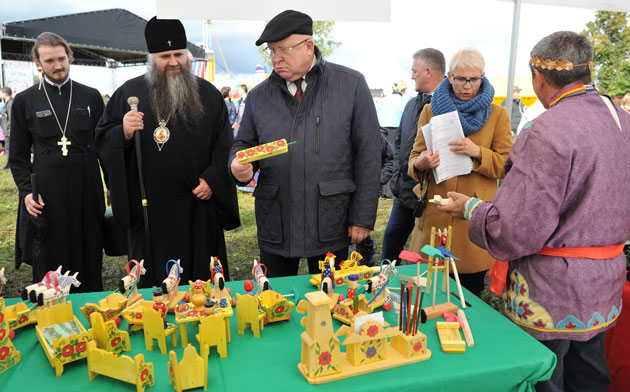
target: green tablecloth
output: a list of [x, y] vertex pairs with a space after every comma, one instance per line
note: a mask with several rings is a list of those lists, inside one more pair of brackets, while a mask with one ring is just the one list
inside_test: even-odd
[[[228, 344], [228, 357], [220, 360], [215, 349], [211, 349], [208, 367], [208, 391], [339, 391], [354, 390], [383, 392], [388, 391], [530, 391], [537, 381], [549, 379], [556, 363], [556, 355], [473, 295], [465, 291], [466, 299], [472, 306], [465, 310], [474, 336], [475, 346], [462, 354], [446, 354], [442, 352], [435, 326], [436, 320], [431, 320], [419, 329], [427, 335], [427, 343], [433, 357], [427, 361], [315, 386], [308, 384], [297, 368], [301, 353], [301, 333], [305, 330], [298, 321], [304, 316], [293, 310], [291, 320], [268, 324], [261, 333], [261, 339], [254, 338], [251, 330], [246, 330], [245, 335], [238, 335], [236, 315], [231, 318], [231, 330], [232, 342]], [[0, 391], [14, 392], [19, 391], [135, 391], [135, 386], [99, 375], [92, 383], [88, 379], [87, 359], [65, 365], [63, 375], [57, 378], [38, 341], [33, 324], [17, 330], [14, 344], [21, 353], [22, 362], [0, 375]], [[154, 363], [156, 384], [147, 391], [170, 391], [167, 363], [169, 355], [161, 355], [156, 343], [152, 352], [145, 351], [143, 331], [130, 332], [132, 350], [123, 354], [132, 357], [138, 353], [144, 353], [145, 361]], [[302, 295], [315, 289], [308, 281], [307, 276], [271, 279], [272, 289], [283, 294], [292, 293], [294, 286]], [[78, 309], [86, 302], [95, 303], [109, 293], [70, 294], [75, 315], [86, 328], [90, 327]], [[385, 313], [385, 319], [393, 325], [397, 325], [396, 315], [393, 310]], [[194, 335], [196, 327], [190, 325], [188, 331], [191, 343], [200, 351]], [[243, 292], [243, 282], [228, 282], [233, 292]], [[402, 274], [415, 274], [415, 266], [405, 266], [398, 269]], [[177, 359], [181, 361], [183, 350], [178, 336]], [[140, 290], [146, 299], [151, 299], [151, 290]], [[7, 306], [20, 301], [16, 298], [6, 300]], [[444, 296], [440, 291], [437, 302], [444, 302]], [[342, 286], [335, 291], [345, 293], [347, 286]], [[425, 306], [430, 303], [430, 297], [425, 296]], [[400, 287], [397, 279], [392, 283], [394, 287]], [[455, 289], [455, 283], [451, 280], [451, 288]], [[337, 328], [341, 324], [333, 320]], [[166, 348], [170, 350], [170, 338]]]

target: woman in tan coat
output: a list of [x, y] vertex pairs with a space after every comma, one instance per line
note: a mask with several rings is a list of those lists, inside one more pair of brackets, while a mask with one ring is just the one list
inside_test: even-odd
[[[437, 184], [431, 173], [428, 177], [428, 196], [440, 195], [446, 197], [447, 192], [454, 191], [471, 195], [483, 200], [492, 200], [497, 187], [497, 180], [504, 177], [504, 165], [512, 145], [509, 116], [503, 107], [493, 104], [494, 90], [484, 73], [485, 62], [482, 55], [477, 51], [468, 49], [457, 52], [450, 61], [448, 75], [434, 92], [430, 105], [426, 105], [421, 114], [418, 125], [418, 131], [413, 149], [410, 155], [408, 174], [420, 182], [425, 171], [438, 167], [440, 163], [439, 151], [427, 150], [423, 134], [420, 128], [429, 122], [433, 116], [457, 110], [465, 137], [460, 140], [449, 143], [450, 149], [456, 154], [471, 156], [474, 170], [469, 174], [455, 177]], [[453, 219], [450, 215], [439, 212], [434, 205], [429, 205], [422, 216], [416, 222], [411, 242], [411, 250], [418, 253], [424, 244], [430, 244], [431, 228], [442, 229], [451, 225], [453, 229], [451, 248], [452, 254], [461, 259], [457, 266], [462, 285], [478, 296], [484, 290], [484, 278], [486, 271], [490, 269], [494, 260], [486, 251], [471, 243], [468, 236], [468, 221]]]

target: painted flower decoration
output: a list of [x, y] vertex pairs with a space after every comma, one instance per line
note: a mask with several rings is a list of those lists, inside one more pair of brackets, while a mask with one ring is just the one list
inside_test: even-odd
[[135, 314], [135, 318], [138, 319], [142, 319], [142, 313], [139, 312]]
[[76, 346], [76, 352], [79, 353], [85, 352], [87, 347], [87, 343], [85, 342], [79, 342]]
[[264, 150], [264, 146], [262, 145], [260, 145], [256, 147], [256, 151], [261, 152]]
[[26, 322], [28, 318], [29, 317], [25, 314], [21, 316], [20, 317], [18, 321], [18, 324], [22, 324]]
[[336, 285], [343, 285], [344, 281], [345, 280], [341, 277], [337, 279], [336, 280]]
[[149, 373], [148, 369], [144, 369], [141, 373], [140, 378], [143, 383], [146, 379]]
[[0, 312], [0, 323], [1, 325], [4, 320], [4, 313]]
[[241, 151], [241, 152], [238, 153], [237, 156], [238, 159], [242, 159], [245, 158], [245, 153]]
[[0, 329], [0, 341], [3, 341], [5, 339], [6, 333], [7, 332], [6, 329]]
[[366, 357], [369, 359], [373, 358], [376, 355], [377, 351], [375, 347], [373, 345], [371, 348], [370, 346], [366, 352]]
[[275, 314], [280, 314], [284, 312], [285, 308], [283, 305], [281, 305], [277, 307], [275, 311], [277, 313]]
[[266, 149], [267, 152], [272, 152], [274, 151], [274, 147], [272, 146], [267, 146]]
[[0, 348], [0, 361], [4, 361], [7, 357], [9, 355], [10, 351], [9, 347], [5, 346], [5, 347]]
[[319, 364], [323, 366], [324, 366], [329, 364], [332, 358], [331, 354], [328, 352], [322, 352], [319, 356]]
[[121, 339], [120, 337], [116, 337], [112, 339], [111, 344], [112, 347], [115, 347], [120, 343]]
[[276, 143], [277, 146], [280, 147], [284, 146], [284, 141], [282, 140], [278, 140]]
[[371, 275], [371, 273], [370, 272], [366, 272], [364, 275], [364, 279], [370, 279]]
[[339, 310], [339, 314], [342, 316], [345, 316], [346, 314], [346, 310], [344, 308], [340, 308]]
[[422, 344], [419, 340], [419, 342], [416, 342], [413, 347], [413, 350], [416, 352], [420, 351], [422, 348]]
[[62, 350], [62, 355], [63, 357], [67, 357], [71, 356], [74, 352], [74, 349], [72, 345], [68, 344]]
[[367, 331], [367, 335], [370, 337], [374, 337], [378, 332], [379, 330], [378, 326], [374, 325], [373, 325], [369, 327]]
[[250, 149], [247, 151], [247, 155], [252, 156], [255, 154], [255, 150], [254, 149]]

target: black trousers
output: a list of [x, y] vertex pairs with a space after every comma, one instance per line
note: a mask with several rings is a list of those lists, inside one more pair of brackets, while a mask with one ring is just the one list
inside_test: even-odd
[[[289, 258], [266, 252], [260, 249], [260, 262], [267, 267], [267, 278], [287, 276], [294, 276], [298, 274], [299, 262], [300, 258]], [[321, 272], [319, 269], [319, 261], [325, 259], [325, 254], [324, 254], [307, 258], [309, 274], [317, 274]], [[337, 263], [348, 258], [348, 247], [343, 248], [332, 252], [336, 257], [335, 261]]]
[[536, 383], [535, 387], [537, 392], [575, 392], [579, 391], [590, 392], [606, 392], [611, 381], [604, 349], [604, 344], [605, 331], [586, 341], [579, 341], [563, 339], [540, 341], [557, 355], [557, 365], [549, 381]]

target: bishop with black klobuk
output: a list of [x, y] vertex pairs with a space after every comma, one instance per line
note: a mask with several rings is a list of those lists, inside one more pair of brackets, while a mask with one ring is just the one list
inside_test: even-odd
[[[55, 33], [41, 33], [36, 39], [32, 52], [34, 60], [43, 71], [43, 81], [16, 95], [13, 103], [11, 124], [12, 134], [9, 165], [19, 190], [19, 200], [18, 223], [16, 233], [16, 268], [23, 262], [33, 265], [33, 281], [40, 281], [46, 272], [62, 266], [62, 271], [78, 272], [79, 288], [72, 291], [99, 291], [103, 289], [101, 278], [103, 235], [104, 194], [98, 160], [94, 145], [94, 129], [103, 111], [103, 101], [99, 91], [72, 80], [69, 75], [69, 67], [73, 59], [71, 50], [66, 40]], [[32, 200], [31, 176], [34, 172], [37, 176], [40, 199]], [[31, 164], [31, 150], [34, 158]]]
[[[116, 219], [130, 229], [130, 258], [140, 260], [150, 253], [152, 257], [143, 264], [147, 271], [140, 281], [140, 287], [158, 285], [167, 276], [166, 265], [169, 259], [179, 259], [183, 269], [182, 282], [192, 279], [210, 279], [209, 265], [211, 256], [219, 257], [227, 273], [227, 257], [223, 231], [237, 227], [240, 223], [235, 189], [226, 166], [229, 150], [233, 141], [227, 110], [220, 92], [208, 82], [192, 74], [184, 28], [180, 21], [152, 19], [146, 25], [145, 36], [149, 53], [148, 72], [144, 75], [128, 81], [113, 93], [96, 131], [96, 146], [109, 172], [113, 212]], [[140, 135], [141, 153], [151, 240], [145, 235], [144, 220], [134, 135], [137, 131]], [[127, 102], [130, 97], [138, 97], [137, 112], [132, 110]]]

